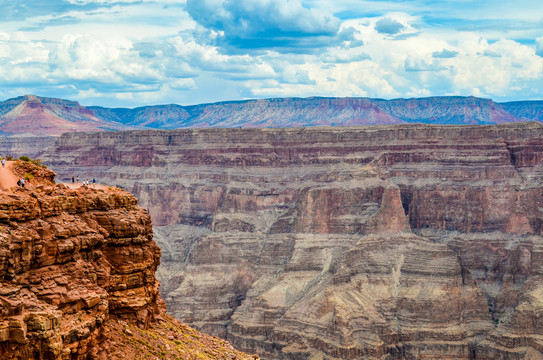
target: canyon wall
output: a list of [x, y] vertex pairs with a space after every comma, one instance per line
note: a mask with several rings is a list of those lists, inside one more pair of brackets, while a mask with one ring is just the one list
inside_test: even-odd
[[[199, 333], [166, 315], [164, 303], [159, 293], [159, 283], [155, 276], [160, 257], [160, 250], [153, 240], [151, 218], [147, 212], [136, 205], [137, 201], [133, 195], [116, 188], [106, 187], [92, 188], [84, 186], [72, 187], [53, 183], [54, 173], [29, 163], [20, 162], [13, 164], [13, 172], [33, 175], [24, 187], [3, 188], [0, 192], [0, 359], [40, 360], [45, 359], [124, 359], [132, 357], [140, 359], [153, 359], [203, 358], [254, 359], [259, 358], [240, 353], [224, 342]], [[2, 168], [1, 176], [6, 177], [10, 165]]]
[[[271, 359], [403, 359], [444, 358], [467, 359], [543, 359], [543, 352], [543, 126], [538, 122], [487, 126], [448, 126], [410, 125], [338, 128], [240, 129], [215, 129], [65, 134], [36, 154], [67, 182], [73, 175], [132, 190], [153, 218], [155, 237], [162, 251], [162, 262], [157, 273], [161, 281], [161, 292], [171, 314], [204, 331], [229, 339], [235, 346]], [[24, 139], [11, 148], [24, 149]]]
[[160, 250], [153, 240], [149, 214], [136, 206], [136, 198], [122, 191], [91, 190], [84, 188], [73, 190], [60, 185], [54, 187], [39, 186], [36, 191], [20, 188], [11, 193], [3, 192], [0, 202], [1, 242], [0, 268], [2, 315], [0, 322], [0, 347], [3, 358], [28, 359], [85, 358], [89, 353], [98, 356], [107, 349], [107, 338], [104, 334], [105, 324], [110, 316], [129, 319], [146, 327], [159, 314], [162, 302], [154, 274], [159, 262]]

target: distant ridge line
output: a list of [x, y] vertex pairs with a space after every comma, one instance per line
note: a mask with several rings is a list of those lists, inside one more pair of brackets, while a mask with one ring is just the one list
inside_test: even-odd
[[167, 129], [221, 127], [258, 127], [262, 128], [324, 126], [388, 125], [410, 123], [433, 124], [470, 125], [497, 124], [528, 121], [543, 122], [543, 100], [512, 101], [499, 103], [489, 99], [470, 96], [437, 96], [422, 98], [377, 99], [364, 97], [323, 97], [317, 96], [304, 98], [296, 97], [238, 100], [184, 106], [176, 104], [155, 105], [132, 108], [111, 108], [99, 106], [84, 106], [76, 101], [32, 95], [25, 95], [0, 102], [0, 136], [41, 136], [45, 135], [58, 136], [65, 132], [92, 131], [110, 131], [144, 129]]

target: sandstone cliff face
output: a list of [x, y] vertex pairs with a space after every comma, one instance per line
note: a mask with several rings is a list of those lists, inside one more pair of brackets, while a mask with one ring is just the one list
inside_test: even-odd
[[237, 347], [278, 359], [360, 358], [375, 359], [537, 359], [543, 356], [541, 251], [543, 224], [543, 125], [526, 123], [495, 126], [400, 126], [341, 128], [258, 129], [219, 129], [79, 134], [66, 134], [40, 156], [66, 180], [76, 175], [122, 186], [134, 191], [155, 222], [155, 236], [162, 250], [161, 291], [171, 314], [197, 327], [230, 340]]
[[0, 359], [123, 359], [135, 356], [140, 359], [153, 359], [159, 356], [164, 359], [183, 358], [250, 358], [233, 349], [229, 344], [199, 333], [164, 314], [165, 308], [159, 293], [159, 284], [155, 276], [160, 256], [160, 250], [152, 238], [151, 216], [144, 210], [136, 205], [136, 197], [119, 189], [103, 187], [98, 189], [88, 187], [70, 188], [63, 184], [51, 185], [54, 173], [27, 163], [16, 163], [14, 172], [32, 172], [36, 177], [24, 188], [0, 191]]
[[53, 187], [38, 186], [36, 191], [20, 189], [12, 193], [3, 192], [0, 201], [0, 271], [2, 312], [0, 320], [0, 344], [2, 358], [36, 359], [85, 358], [89, 355], [98, 356], [106, 350], [104, 333], [105, 325], [110, 316], [128, 319], [145, 327], [159, 314], [162, 304], [154, 274], [159, 261], [160, 250], [152, 240], [151, 222], [148, 214], [136, 205], [136, 199], [126, 192], [97, 190], [82, 188], [75, 190], [59, 185]]

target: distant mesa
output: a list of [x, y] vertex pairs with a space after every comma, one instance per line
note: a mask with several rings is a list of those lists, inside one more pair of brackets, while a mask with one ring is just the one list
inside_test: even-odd
[[114, 130], [119, 130], [128, 129], [128, 127], [118, 124], [114, 124], [97, 118], [90, 109], [82, 106], [77, 102], [59, 99], [47, 98], [38, 97], [34, 95], [26, 95], [0, 103], [0, 132], [6, 135], [31, 136], [58, 136], [64, 132], [85, 131], [102, 131], [106, 128]]
[[324, 126], [380, 125], [412, 123], [457, 125], [462, 124], [478, 125], [530, 121], [543, 121], [543, 101], [524, 101], [497, 103], [491, 100], [473, 97], [435, 97], [411, 99], [329, 98], [321, 97], [268, 99], [225, 102], [187, 106], [171, 104], [140, 107], [131, 109], [125, 108], [108, 108], [96, 106], [85, 107], [75, 101], [26, 95], [0, 102], [0, 136], [58, 136], [64, 132], [132, 130], [137, 129], [166, 129], [224, 127], [251, 127], [262, 128]]

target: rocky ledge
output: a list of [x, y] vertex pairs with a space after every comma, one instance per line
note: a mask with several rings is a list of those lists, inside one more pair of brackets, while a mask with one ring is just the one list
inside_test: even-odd
[[28, 163], [14, 165], [14, 173], [31, 171], [40, 176], [32, 179], [31, 186], [0, 190], [0, 359], [124, 359], [131, 354], [143, 359], [204, 358], [225, 358], [232, 359], [253, 358], [240, 353], [222, 340], [201, 334], [165, 314], [165, 306], [159, 294], [159, 284], [155, 276], [160, 257], [160, 250], [153, 240], [151, 219], [147, 211], [137, 206], [137, 199], [131, 194], [116, 188], [103, 186], [96, 188], [82, 186], [75, 188], [63, 184], [51, 185], [53, 173]]

